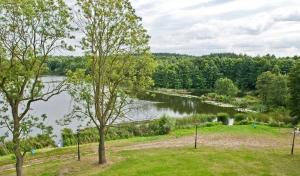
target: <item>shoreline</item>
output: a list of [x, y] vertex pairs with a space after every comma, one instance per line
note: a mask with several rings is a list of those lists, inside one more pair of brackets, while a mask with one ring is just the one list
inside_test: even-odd
[[257, 113], [258, 112], [247, 108], [240, 108], [234, 105], [229, 103], [225, 103], [217, 101], [211, 100], [202, 100], [201, 97], [195, 95], [191, 95], [188, 93], [192, 93], [190, 91], [186, 90], [167, 89], [158, 89], [156, 90], [150, 90], [147, 92], [158, 93], [173, 96], [177, 96], [187, 98], [194, 98], [198, 99], [202, 102], [207, 104], [214, 105], [219, 107], [230, 108], [234, 108], [234, 110], [238, 112], [242, 112], [246, 113], [249, 112], [253, 113]]

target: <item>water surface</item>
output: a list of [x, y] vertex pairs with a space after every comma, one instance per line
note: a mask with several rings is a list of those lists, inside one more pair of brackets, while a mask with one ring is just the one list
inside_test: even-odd
[[[226, 112], [233, 115], [236, 111], [232, 108], [219, 107], [201, 102], [198, 98], [190, 98], [168, 95], [157, 93], [145, 93], [138, 96], [134, 99], [133, 108], [127, 116], [132, 120], [147, 120], [162, 117], [160, 116], [166, 115], [171, 117], [178, 118], [188, 116], [193, 114], [206, 113], [211, 113]], [[60, 133], [63, 128], [70, 128], [75, 131], [82, 122], [75, 120], [70, 124], [66, 126], [61, 126], [56, 123], [56, 121], [61, 119], [67, 114], [71, 112], [74, 101], [71, 97], [67, 92], [64, 92], [59, 95], [55, 96], [46, 102], [34, 102], [30, 113], [36, 115], [40, 115], [45, 114], [49, 117], [45, 120], [45, 124], [48, 125], [53, 126], [54, 131], [53, 131], [56, 136], [55, 141], [58, 142], [61, 138]], [[63, 77], [52, 77], [44, 77], [43, 80], [47, 82], [63, 80]], [[0, 137], [5, 133], [4, 129], [0, 129]], [[35, 134], [39, 131], [33, 131], [33, 134]]]

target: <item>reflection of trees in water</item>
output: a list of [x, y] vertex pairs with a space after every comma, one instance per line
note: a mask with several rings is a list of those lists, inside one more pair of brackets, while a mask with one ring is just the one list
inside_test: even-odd
[[178, 113], [182, 114], [187, 113], [187, 114], [198, 113], [214, 113], [225, 112], [230, 114], [234, 114], [235, 112], [233, 108], [218, 107], [218, 106], [207, 104], [202, 102], [198, 99], [194, 98], [188, 98], [168, 95], [156, 93], [157, 94], [145, 94], [141, 96], [138, 97], [139, 99], [144, 100], [157, 102], [161, 102], [153, 104], [158, 110], [163, 109], [170, 109], [175, 112]]

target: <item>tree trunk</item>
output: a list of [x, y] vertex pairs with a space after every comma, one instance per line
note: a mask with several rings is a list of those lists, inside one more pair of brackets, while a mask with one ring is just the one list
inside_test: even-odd
[[105, 132], [104, 127], [100, 127], [99, 134], [100, 137], [98, 150], [99, 160], [99, 164], [105, 164], [106, 162], [105, 147]]
[[13, 149], [16, 159], [16, 175], [19, 176], [23, 176], [23, 156], [21, 151], [20, 140], [20, 120], [18, 114], [18, 107], [17, 105], [12, 107], [12, 113], [14, 121], [13, 136]]
[[14, 148], [14, 152], [16, 159], [16, 172], [17, 176], [22, 176], [23, 174], [22, 170], [23, 162], [23, 156], [21, 152], [20, 144], [19, 131], [19, 126], [17, 125], [14, 129], [13, 140], [14, 146], [13, 150]]
[[19, 156], [15, 156], [17, 157], [16, 160], [16, 172], [17, 176], [23, 176], [23, 167], [22, 169], [23, 165], [23, 156], [21, 155]]

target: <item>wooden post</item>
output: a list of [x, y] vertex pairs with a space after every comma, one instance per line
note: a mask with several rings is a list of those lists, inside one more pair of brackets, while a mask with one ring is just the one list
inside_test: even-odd
[[77, 150], [78, 157], [78, 161], [80, 161], [80, 131], [78, 128], [77, 133], [77, 144], [78, 148], [77, 146], [78, 152]]
[[198, 126], [196, 125], [195, 131], [196, 129], [195, 134], [195, 149], [197, 149], [197, 145], [198, 131]]
[[291, 155], [295, 154], [294, 153], [294, 148], [295, 140], [296, 132], [296, 128], [294, 128], [293, 140], [292, 144]]
[[295, 154], [294, 153], [295, 137], [296, 135], [296, 128], [294, 128], [293, 140], [292, 144], [291, 155]]

